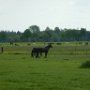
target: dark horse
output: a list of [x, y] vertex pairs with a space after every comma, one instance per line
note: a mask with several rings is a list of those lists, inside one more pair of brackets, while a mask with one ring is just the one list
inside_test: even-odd
[[44, 54], [45, 52], [45, 57], [47, 57], [48, 52], [51, 47], [52, 49], [52, 45], [50, 43], [49, 45], [43, 48], [39, 47], [40, 48], [33, 48], [31, 54], [32, 57], [34, 57], [38, 58], [40, 54], [41, 57], [43, 52]]

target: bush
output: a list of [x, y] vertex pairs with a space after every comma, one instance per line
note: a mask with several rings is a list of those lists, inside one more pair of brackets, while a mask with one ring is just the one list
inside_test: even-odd
[[63, 44], [59, 42], [55, 44], [60, 45]]
[[85, 42], [85, 45], [88, 45], [88, 42]]
[[85, 61], [87, 62], [82, 63], [80, 67], [83, 68], [90, 68], [90, 61]]

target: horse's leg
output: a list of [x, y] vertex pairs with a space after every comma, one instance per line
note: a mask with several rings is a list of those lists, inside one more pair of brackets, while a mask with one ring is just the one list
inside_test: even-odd
[[37, 51], [35, 54], [36, 59], [38, 55], [37, 56]]
[[34, 57], [34, 53], [32, 49], [31, 56]]
[[39, 50], [38, 55], [39, 59], [41, 55], [42, 57], [42, 52], [40, 51]]
[[47, 58], [47, 53], [49, 52], [45, 52], [45, 58]]
[[42, 56], [42, 52], [40, 52], [40, 56]]
[[36, 57], [37, 54], [35, 50], [33, 53], [33, 57]]
[[34, 52], [33, 55], [33, 57], [36, 57], [36, 52]]
[[40, 57], [39, 56], [39, 52], [36, 52], [36, 58]]

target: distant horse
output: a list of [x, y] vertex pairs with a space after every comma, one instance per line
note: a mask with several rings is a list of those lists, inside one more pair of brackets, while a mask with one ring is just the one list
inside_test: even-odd
[[39, 47], [40, 48], [33, 48], [31, 54], [32, 58], [33, 57], [39, 58], [37, 57], [42, 56], [42, 53], [45, 53], [45, 59], [47, 56], [48, 52], [51, 47], [52, 49], [52, 45], [50, 43], [49, 45], [43, 48]]

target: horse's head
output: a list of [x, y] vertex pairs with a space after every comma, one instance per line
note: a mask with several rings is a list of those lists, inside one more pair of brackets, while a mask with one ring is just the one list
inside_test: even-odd
[[51, 48], [53, 48], [52, 44], [47, 45]]
[[49, 45], [44, 48], [50, 49], [48, 48], [53, 48], [51, 44], [47, 44]]

